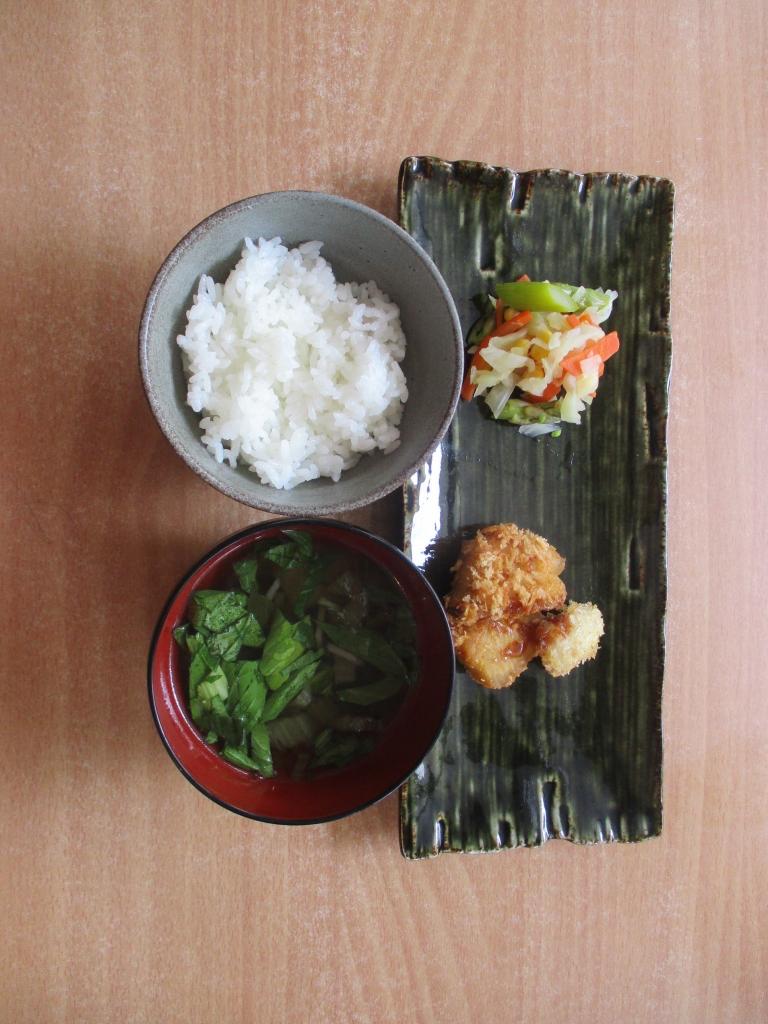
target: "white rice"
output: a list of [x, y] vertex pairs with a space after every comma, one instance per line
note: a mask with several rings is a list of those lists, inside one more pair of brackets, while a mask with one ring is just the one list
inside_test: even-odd
[[254, 242], [246, 237], [240, 260], [223, 285], [202, 275], [184, 334], [178, 336], [188, 380], [187, 404], [201, 416], [202, 442], [218, 462], [241, 463], [257, 474], [263, 483], [285, 489], [322, 476], [335, 481], [367, 451], [392, 452], [399, 444], [399, 425], [408, 392], [400, 365], [407, 345], [400, 323], [399, 309], [373, 282], [337, 284], [331, 266], [320, 256], [321, 242], [311, 241], [289, 250], [276, 238]]

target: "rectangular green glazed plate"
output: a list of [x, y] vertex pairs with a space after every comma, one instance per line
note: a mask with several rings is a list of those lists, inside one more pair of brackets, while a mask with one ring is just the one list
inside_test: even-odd
[[667, 179], [545, 170], [522, 173], [482, 164], [413, 157], [401, 164], [398, 206], [402, 225], [434, 259], [452, 292], [465, 333], [474, 319], [472, 296], [520, 275], [614, 289], [620, 293], [608, 328], [618, 330], [623, 348], [608, 366], [595, 402], [578, 427], [565, 424], [561, 437], [525, 438], [512, 425], [491, 421], [480, 402], [463, 402], [435, 456], [409, 481], [405, 493], [405, 550], [443, 596], [462, 540], [487, 523], [512, 522], [546, 536], [565, 556], [568, 599], [598, 603], [607, 627], [598, 657], [562, 679], [549, 679], [536, 661], [508, 691], [484, 691], [459, 670], [451, 706], [439, 741], [401, 793], [401, 850], [407, 858], [421, 858], [447, 851], [472, 852], [538, 845], [555, 836], [580, 843], [641, 840], [660, 833], [662, 754], [661, 718], [666, 590], [665, 520], [667, 391], [671, 356], [669, 306], [673, 187]]

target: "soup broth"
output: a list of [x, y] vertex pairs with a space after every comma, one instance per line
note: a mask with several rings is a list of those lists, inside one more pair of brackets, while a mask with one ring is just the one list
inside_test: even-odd
[[265, 777], [288, 774], [299, 778], [339, 769], [373, 750], [402, 704], [418, 672], [414, 621], [408, 603], [394, 582], [370, 560], [337, 545], [314, 544], [309, 533], [286, 529], [276, 538], [257, 542], [245, 557], [234, 563], [224, 589], [195, 591], [188, 607], [188, 620], [174, 632], [188, 662], [188, 711], [203, 736], [230, 764]]

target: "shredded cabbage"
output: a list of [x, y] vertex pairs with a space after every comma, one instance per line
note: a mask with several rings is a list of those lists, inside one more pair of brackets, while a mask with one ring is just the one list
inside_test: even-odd
[[558, 422], [550, 422], [548, 423], [539, 423], [522, 425], [518, 428], [521, 435], [533, 438], [551, 433], [558, 430]]
[[485, 401], [494, 418], [498, 419], [504, 407], [511, 396], [515, 386], [503, 383], [499, 383], [492, 388], [485, 397]]
[[618, 296], [618, 292], [612, 290], [590, 289], [583, 286], [575, 286], [558, 283], [557, 287], [563, 289], [578, 305], [580, 310], [590, 311], [597, 322], [601, 323], [611, 315], [613, 303]]

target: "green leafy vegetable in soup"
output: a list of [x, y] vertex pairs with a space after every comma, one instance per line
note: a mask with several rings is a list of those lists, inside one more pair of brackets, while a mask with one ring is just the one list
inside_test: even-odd
[[173, 631], [186, 663], [188, 711], [201, 734], [230, 764], [266, 778], [286, 772], [297, 776], [338, 769], [372, 750], [405, 698], [417, 675], [414, 622], [407, 603], [395, 584], [370, 561], [331, 545], [315, 545], [309, 532], [285, 530], [274, 541], [256, 543], [246, 557], [234, 562], [228, 588], [195, 591], [189, 604], [187, 621]]

